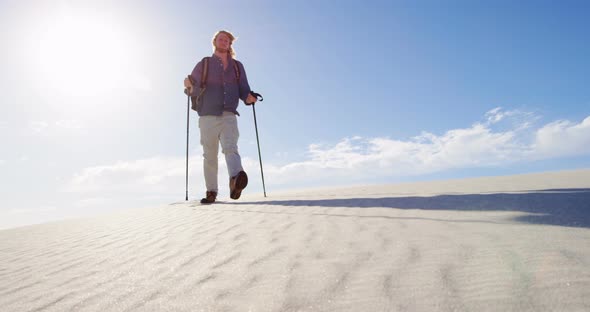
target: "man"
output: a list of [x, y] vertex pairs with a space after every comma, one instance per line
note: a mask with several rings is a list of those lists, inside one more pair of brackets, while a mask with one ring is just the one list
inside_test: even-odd
[[201, 60], [195, 67], [189, 78], [185, 78], [184, 84], [193, 99], [193, 107], [199, 114], [200, 142], [203, 148], [203, 165], [206, 188], [206, 195], [200, 203], [215, 203], [218, 191], [218, 151], [220, 142], [226, 160], [230, 181], [230, 198], [235, 199], [240, 198], [242, 190], [248, 185], [248, 178], [242, 166], [237, 144], [239, 134], [236, 115], [239, 115], [237, 109], [240, 98], [244, 103], [251, 104], [256, 102], [257, 98], [251, 95], [244, 67], [241, 62], [234, 59], [235, 53], [232, 47], [235, 38], [230, 32], [222, 30], [216, 33], [213, 40], [214, 53], [208, 60], [205, 83], [202, 89], [201, 81], [204, 68], [205, 59]]

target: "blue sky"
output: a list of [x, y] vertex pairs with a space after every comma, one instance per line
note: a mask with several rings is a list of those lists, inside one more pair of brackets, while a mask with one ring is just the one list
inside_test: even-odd
[[[387, 183], [590, 168], [590, 93], [587, 85], [590, 69], [588, 37], [590, 4], [586, 1], [225, 1], [0, 1], [1, 72], [0, 159], [0, 228], [112, 211], [129, 207], [152, 206], [183, 200], [186, 122], [186, 98], [182, 92], [182, 80], [202, 57], [211, 54], [210, 37], [219, 29], [231, 30], [238, 38], [234, 45], [238, 59], [244, 63], [251, 87], [266, 98], [256, 108], [268, 194], [284, 189]], [[261, 189], [252, 111], [243, 105], [240, 109], [240, 151], [251, 181], [246, 194], [261, 194]], [[191, 199], [199, 199], [204, 191], [195, 112], [191, 114]], [[220, 167], [220, 181], [225, 181], [226, 170]], [[221, 184], [221, 197], [228, 189]]]

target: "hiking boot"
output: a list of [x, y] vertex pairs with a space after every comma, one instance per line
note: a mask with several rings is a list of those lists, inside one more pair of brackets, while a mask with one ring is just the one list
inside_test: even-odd
[[235, 200], [240, 198], [242, 190], [246, 187], [248, 183], [248, 179], [247, 175], [244, 171], [240, 171], [237, 175], [231, 178], [230, 179], [230, 197]]
[[217, 193], [218, 192], [211, 191], [207, 191], [206, 193], [206, 197], [201, 199], [201, 203], [203, 204], [207, 204], [214, 203], [216, 199]]

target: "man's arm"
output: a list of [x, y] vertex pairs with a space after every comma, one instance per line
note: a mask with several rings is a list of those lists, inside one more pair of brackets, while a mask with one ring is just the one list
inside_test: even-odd
[[198, 96], [200, 90], [201, 78], [203, 67], [202, 61], [201, 61], [197, 63], [197, 64], [190, 75], [190, 80], [189, 77], [185, 78], [184, 82], [184, 86], [189, 89], [189, 95], [194, 96]]
[[251, 89], [248, 82], [246, 73], [244, 67], [242, 63], [238, 61], [236, 61], [239, 67], [240, 71], [239, 92], [239, 96], [242, 101], [246, 104], [250, 104], [255, 103], [257, 99], [251, 95], [250, 94]]

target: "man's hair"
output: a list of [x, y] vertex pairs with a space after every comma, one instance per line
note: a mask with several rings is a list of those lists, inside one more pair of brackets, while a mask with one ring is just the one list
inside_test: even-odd
[[236, 57], [234, 56], [236, 55], [234, 50], [233, 49], [232, 45], [236, 38], [233, 34], [228, 31], [224, 30], [219, 30], [221, 31], [216, 32], [212, 40], [213, 46], [213, 48], [214, 52], [216, 48], [215, 45], [215, 41], [220, 34], [224, 34], [228, 36], [230, 40], [230, 44], [229, 49], [228, 51], [232, 58]]

